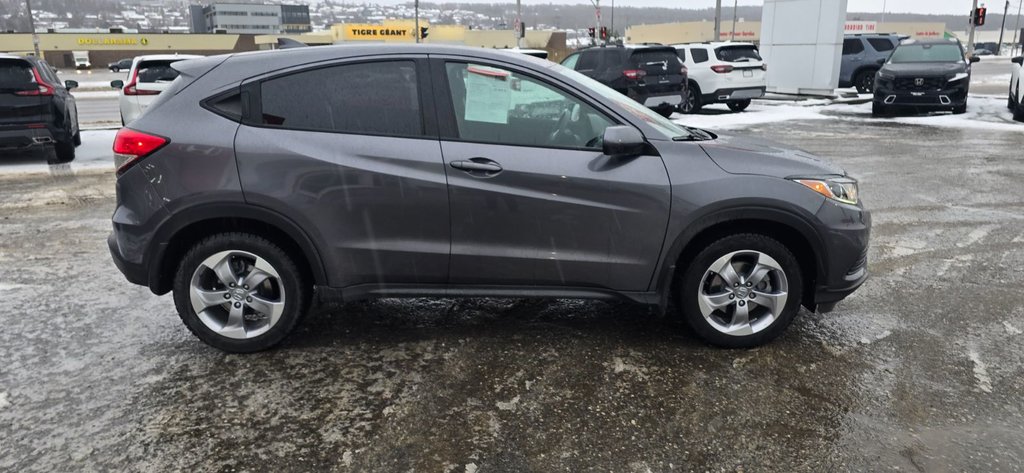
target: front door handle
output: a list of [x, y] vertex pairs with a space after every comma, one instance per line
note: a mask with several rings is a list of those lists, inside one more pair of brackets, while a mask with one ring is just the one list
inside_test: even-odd
[[485, 176], [492, 176], [504, 170], [497, 162], [484, 158], [472, 158], [469, 160], [464, 160], [452, 161], [450, 164], [451, 167], [468, 172], [472, 175]]

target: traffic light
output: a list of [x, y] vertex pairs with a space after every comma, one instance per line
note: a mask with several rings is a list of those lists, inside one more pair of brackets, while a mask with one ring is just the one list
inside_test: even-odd
[[428, 27], [420, 27], [420, 39], [425, 39], [428, 35]]
[[593, 27], [589, 27], [591, 28], [588, 28], [589, 37], [593, 39], [594, 37], [595, 39], [595, 28]]
[[973, 24], [976, 26], [982, 26], [985, 24], [987, 12], [987, 7], [980, 7], [975, 10], [973, 17]]
[[604, 26], [603, 25], [600, 29], [600, 38], [603, 40], [608, 40], [608, 28]]

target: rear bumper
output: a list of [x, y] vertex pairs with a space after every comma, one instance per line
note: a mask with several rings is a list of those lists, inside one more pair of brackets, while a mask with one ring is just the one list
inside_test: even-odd
[[128, 261], [121, 255], [115, 233], [111, 233], [107, 239], [108, 247], [113, 261], [115, 265], [128, 281], [134, 284], [148, 286], [148, 276], [144, 267], [140, 264], [133, 263]]
[[702, 99], [704, 103], [728, 102], [733, 101], [748, 100], [763, 97], [766, 90], [765, 86], [755, 87], [725, 88], [716, 90], [712, 93], [703, 95]]
[[55, 142], [55, 136], [46, 128], [25, 128], [14, 130], [0, 130], [0, 149], [7, 150], [24, 150], [51, 145]]
[[629, 87], [625, 93], [629, 98], [650, 108], [655, 109], [665, 107], [675, 107], [682, 103], [683, 99], [683, 87], [677, 85], [675, 86]]

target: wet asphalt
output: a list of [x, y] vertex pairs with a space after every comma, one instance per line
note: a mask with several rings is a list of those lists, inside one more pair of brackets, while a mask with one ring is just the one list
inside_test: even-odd
[[567, 300], [380, 300], [316, 308], [292, 337], [276, 350], [252, 355], [228, 355], [202, 345], [179, 322], [171, 300], [125, 282], [111, 262], [104, 244], [114, 203], [111, 172], [0, 175], [0, 471], [321, 471], [446, 472], [595, 471], [618, 472], [720, 471], [1016, 471], [1024, 464], [1024, 277], [1024, 133], [925, 127], [866, 121], [776, 123], [734, 131], [793, 144], [832, 159], [861, 179], [863, 198], [875, 214], [868, 283], [830, 314], [802, 313], [781, 340], [754, 350], [721, 350], [704, 345], [678, 321], [630, 304]]

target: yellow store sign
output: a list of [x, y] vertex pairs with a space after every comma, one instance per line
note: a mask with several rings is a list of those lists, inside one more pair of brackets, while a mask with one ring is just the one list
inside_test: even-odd
[[77, 44], [84, 46], [135, 46], [139, 45], [146, 46], [149, 42], [147, 38], [143, 37], [138, 38], [132, 37], [81, 37], [77, 39]]
[[[385, 41], [410, 42], [415, 41], [415, 24], [410, 21], [400, 21], [396, 22], [386, 22], [382, 24], [343, 24], [342, 39], [348, 41]], [[425, 22], [421, 22], [419, 26], [424, 27], [430, 26]]]

